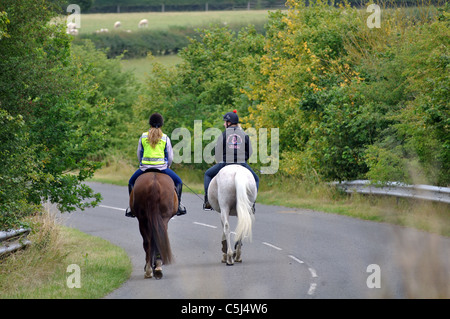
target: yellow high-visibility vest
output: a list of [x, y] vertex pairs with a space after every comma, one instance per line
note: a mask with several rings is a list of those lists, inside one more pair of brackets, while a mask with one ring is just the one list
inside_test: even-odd
[[158, 142], [155, 147], [151, 146], [148, 140], [148, 132], [145, 132], [142, 134], [141, 141], [144, 149], [143, 156], [141, 163], [145, 165], [159, 165], [165, 163], [165, 156], [164, 152], [167, 141], [167, 136], [165, 133]]

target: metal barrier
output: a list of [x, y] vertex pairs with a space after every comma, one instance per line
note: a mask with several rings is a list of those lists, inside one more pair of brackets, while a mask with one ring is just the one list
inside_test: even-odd
[[31, 244], [31, 242], [25, 237], [30, 233], [30, 229], [19, 228], [21, 229], [9, 231], [0, 231], [0, 255], [11, 252]]
[[397, 182], [389, 182], [377, 185], [368, 180], [356, 180], [354, 181], [334, 182], [333, 184], [342, 189], [346, 192], [349, 193], [355, 192], [365, 194], [369, 194], [391, 196], [409, 198], [440, 202], [450, 204], [450, 187], [442, 187], [426, 185], [409, 185]]

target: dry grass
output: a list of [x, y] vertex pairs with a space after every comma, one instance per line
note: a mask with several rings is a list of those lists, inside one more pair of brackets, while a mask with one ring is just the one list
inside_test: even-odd
[[[131, 272], [131, 264], [129, 258], [123, 250], [102, 239], [88, 235], [76, 230], [64, 227], [58, 224], [54, 215], [48, 210], [30, 219], [33, 231], [28, 237], [32, 242], [30, 247], [10, 255], [0, 260], [0, 299], [16, 298], [25, 299], [81, 298], [100, 298], [117, 288], [128, 278]], [[67, 283], [68, 276], [72, 273], [67, 273], [67, 266], [75, 264], [81, 267], [81, 288], [68, 288]]]

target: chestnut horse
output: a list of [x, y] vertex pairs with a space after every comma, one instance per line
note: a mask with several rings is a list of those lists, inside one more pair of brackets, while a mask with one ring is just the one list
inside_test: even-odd
[[130, 195], [130, 207], [133, 214], [137, 217], [139, 224], [139, 229], [143, 239], [143, 245], [146, 255], [145, 274], [145, 278], [151, 278], [154, 274], [156, 279], [162, 278], [162, 264], [170, 264], [172, 260], [172, 254], [168, 234], [168, 221], [176, 214], [178, 206], [178, 201], [173, 180], [166, 174], [155, 171], [151, 171], [139, 176]]

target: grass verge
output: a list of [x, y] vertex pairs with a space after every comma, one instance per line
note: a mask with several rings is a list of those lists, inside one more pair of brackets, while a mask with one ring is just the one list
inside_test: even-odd
[[[129, 278], [132, 268], [129, 258], [123, 249], [118, 247], [103, 239], [89, 235], [74, 229], [58, 225], [48, 213], [33, 218], [33, 233], [29, 235], [32, 245], [28, 248], [17, 252], [0, 260], [0, 299], [88, 299], [101, 298], [116, 289]], [[70, 269], [69, 265], [79, 265], [79, 278], [80, 288], [69, 288], [70, 283], [76, 283], [76, 272]]]

